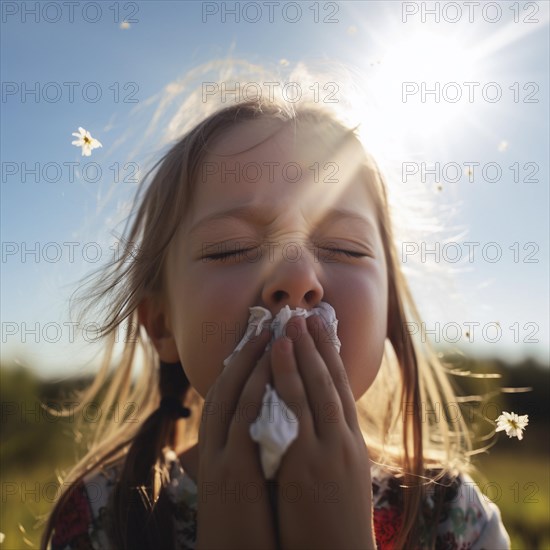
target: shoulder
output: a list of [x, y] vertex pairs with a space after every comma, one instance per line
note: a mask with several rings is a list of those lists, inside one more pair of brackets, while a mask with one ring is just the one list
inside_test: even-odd
[[[51, 550], [73, 550], [77, 548], [87, 548], [111, 550], [113, 546], [108, 535], [111, 523], [110, 499], [121, 472], [123, 462], [121, 460], [93, 471], [77, 483], [71, 486], [54, 520]], [[176, 548], [194, 548], [196, 536], [197, 485], [183, 469], [177, 456], [172, 450], [165, 453], [169, 475], [166, 492], [172, 505]]]
[[453, 547], [453, 542], [460, 548], [505, 550], [510, 548], [510, 540], [502, 522], [499, 507], [482, 493], [477, 485], [469, 475], [463, 473], [455, 478], [452, 489], [445, 504], [444, 511], [437, 528], [436, 547], [443, 548]]
[[91, 472], [69, 488], [64, 501], [57, 512], [53, 527], [53, 533], [51, 544], [51, 550], [70, 550], [78, 548], [110, 549], [111, 545], [107, 535], [107, 507], [110, 496], [117, 480], [122, 465], [121, 461]]
[[[428, 483], [419, 511], [418, 524], [420, 540], [430, 547], [429, 541], [435, 539], [435, 549], [457, 548], [474, 550], [488, 549], [497, 550], [510, 548], [510, 540], [501, 520], [500, 511], [496, 505], [483, 495], [473, 480], [466, 474], [460, 474], [455, 477], [445, 476], [437, 480], [437, 472], [430, 472], [433, 476], [434, 481]], [[374, 519], [375, 530], [379, 547], [391, 547], [391, 543], [397, 535], [401, 526], [403, 506], [403, 493], [400, 480], [388, 470], [375, 465], [372, 470]], [[431, 480], [429, 474], [426, 479]]]
[[191, 549], [195, 547], [196, 538], [197, 516], [197, 504], [198, 490], [196, 484], [192, 479], [184, 470], [179, 459], [173, 450], [168, 450], [165, 454], [165, 459], [168, 466], [169, 474], [169, 482], [166, 489], [168, 496], [174, 507], [174, 526], [175, 544], [178, 549]]

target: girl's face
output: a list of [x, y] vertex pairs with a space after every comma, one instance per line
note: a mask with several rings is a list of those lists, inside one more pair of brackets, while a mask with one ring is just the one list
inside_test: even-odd
[[[380, 368], [387, 329], [388, 288], [386, 264], [369, 185], [357, 175], [358, 164], [364, 160], [361, 148], [353, 139], [321, 134], [314, 124], [304, 123], [297, 127], [277, 121], [260, 120], [240, 124], [228, 131], [211, 146], [196, 183], [196, 193], [191, 213], [174, 238], [166, 261], [167, 307], [164, 313], [167, 333], [193, 387], [204, 397], [223, 369], [223, 361], [233, 350], [245, 333], [250, 306], [264, 306], [275, 316], [284, 305], [311, 309], [324, 300], [334, 307], [338, 321], [338, 335], [342, 343], [340, 353], [356, 401], [368, 389]], [[244, 255], [232, 254], [246, 248]]]

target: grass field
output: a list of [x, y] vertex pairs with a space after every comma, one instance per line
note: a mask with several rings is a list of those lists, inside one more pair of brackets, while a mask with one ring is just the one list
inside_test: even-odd
[[[539, 456], [524, 457], [520, 460], [515, 454], [504, 454], [497, 457], [488, 457], [482, 461], [480, 475], [474, 477], [483, 493], [494, 500], [501, 510], [503, 521], [511, 537], [513, 549], [522, 550], [550, 549], [550, 526], [549, 521], [550, 499], [548, 462], [545, 457]], [[5, 535], [5, 541], [0, 547], [4, 550], [11, 550], [29, 548], [37, 548], [42, 529], [37, 519], [40, 515], [48, 512], [56, 492], [55, 478], [51, 469], [39, 468], [25, 473], [15, 471], [8, 476], [3, 476], [1, 530]], [[20, 490], [19, 494], [12, 494], [16, 487]], [[24, 526], [25, 532], [19, 530], [19, 525]]]
[[[17, 550], [37, 547], [44, 527], [39, 518], [50, 510], [58, 491], [56, 470], [70, 467], [75, 462], [74, 437], [71, 432], [73, 426], [37, 413], [37, 396], [48, 392], [27, 372], [8, 372], [2, 369], [1, 399], [2, 403], [0, 465], [2, 492], [0, 520], [0, 530], [5, 536], [0, 550]], [[548, 443], [548, 400], [534, 403], [539, 412], [534, 415], [522, 441], [510, 440], [503, 434], [487, 454], [480, 455], [474, 464], [478, 467], [478, 472], [472, 474], [483, 494], [495, 502], [501, 510], [503, 521], [511, 537], [513, 549], [522, 550], [550, 549], [550, 477]]]
[[500, 508], [504, 524], [511, 536], [512, 548], [530, 550], [550, 548], [550, 473], [548, 457], [534, 454], [525, 455], [518, 444], [518, 453], [513, 453], [509, 451], [501, 453], [495, 452], [481, 459], [479, 465], [480, 475], [473, 476], [483, 493], [497, 504]]

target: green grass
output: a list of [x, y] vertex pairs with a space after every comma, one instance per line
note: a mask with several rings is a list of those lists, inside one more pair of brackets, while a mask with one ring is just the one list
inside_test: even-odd
[[[479, 461], [479, 473], [473, 475], [483, 494], [492, 499], [500, 508], [504, 523], [511, 537], [513, 549], [523, 550], [550, 549], [549, 511], [550, 507], [550, 477], [547, 457], [533, 454], [525, 456], [521, 453], [521, 443], [518, 442], [518, 453], [500, 453], [493, 450], [491, 455], [482, 457]], [[7, 536], [1, 550], [12, 550], [37, 547], [43, 528], [37, 522], [38, 515], [47, 513], [50, 509], [55, 491], [54, 486], [55, 476], [50, 468], [39, 467], [25, 473], [17, 470], [3, 473], [2, 511], [0, 521], [1, 531]], [[22, 533], [18, 527], [19, 523], [24, 526], [26, 534]], [[31, 543], [26, 545], [25, 538]]]
[[[0, 462], [2, 494], [0, 512], [0, 531], [6, 535], [0, 550], [18, 550], [38, 547], [44, 526], [38, 519], [50, 511], [55, 494], [56, 478], [55, 470], [72, 466], [75, 460], [74, 439], [70, 432], [76, 426], [59, 420], [53, 422], [45, 417], [37, 418], [33, 413], [39, 395], [43, 396], [46, 389], [51, 395], [59, 393], [57, 387], [42, 386], [29, 371], [0, 369], [1, 378], [0, 395], [2, 404]], [[536, 390], [528, 396], [519, 396], [520, 402], [511, 404], [508, 409], [529, 413], [531, 422], [522, 441], [511, 440], [501, 435], [488, 454], [479, 456], [475, 464], [479, 471], [472, 474], [482, 492], [499, 506], [504, 524], [510, 535], [513, 550], [527, 550], [550, 549], [550, 480], [548, 438], [550, 411], [547, 397], [548, 371], [513, 369], [514, 375], [522, 374]], [[524, 383], [508, 379], [507, 384], [514, 386]]]
[[517, 441], [517, 452], [508, 451], [502, 452], [495, 446], [490, 455], [482, 457], [478, 462], [479, 473], [472, 476], [484, 494], [499, 506], [505, 526], [510, 534], [513, 549], [524, 550], [550, 549], [550, 470], [547, 456], [525, 452], [522, 448], [522, 442]]
[[1, 550], [15, 550], [33, 548], [38, 548], [43, 528], [40, 522], [40, 516], [48, 513], [52, 505], [52, 500], [55, 495], [55, 477], [50, 469], [43, 468], [30, 471], [26, 474], [22, 472], [14, 472], [10, 474], [3, 472], [2, 478], [2, 510], [0, 522], [0, 531], [5, 534], [4, 543], [0, 546]]

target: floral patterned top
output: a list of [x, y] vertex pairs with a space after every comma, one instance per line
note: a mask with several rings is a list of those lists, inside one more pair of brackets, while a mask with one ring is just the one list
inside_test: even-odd
[[[435, 540], [435, 548], [439, 550], [510, 549], [510, 540], [502, 523], [498, 507], [484, 496], [469, 476], [462, 474], [449, 482], [434, 484], [434, 492], [428, 492], [421, 506], [421, 516], [416, 527], [419, 531], [420, 548], [430, 547]], [[107, 526], [109, 521], [108, 500], [116, 481], [121, 466], [120, 462], [102, 470], [93, 472], [74, 487], [68, 501], [58, 516], [51, 541], [51, 550], [101, 549], [109, 550], [114, 548], [109, 538]], [[371, 468], [373, 492], [374, 522], [376, 541], [379, 550], [391, 550], [401, 527], [402, 495], [399, 479], [380, 466], [374, 464]], [[171, 452], [169, 456], [170, 481], [166, 492], [174, 505], [173, 519], [175, 547], [179, 550], [195, 549], [196, 535], [197, 485], [183, 469], [175, 454]], [[443, 506], [436, 506], [436, 502], [443, 502]]]

